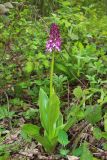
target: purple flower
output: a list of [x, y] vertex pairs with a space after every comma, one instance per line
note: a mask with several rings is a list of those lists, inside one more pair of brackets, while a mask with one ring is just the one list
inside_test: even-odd
[[46, 45], [46, 49], [48, 52], [52, 52], [54, 50], [59, 52], [61, 49], [61, 41], [59, 29], [57, 25], [53, 23], [51, 26], [50, 33], [50, 35], [49, 40], [48, 40]]

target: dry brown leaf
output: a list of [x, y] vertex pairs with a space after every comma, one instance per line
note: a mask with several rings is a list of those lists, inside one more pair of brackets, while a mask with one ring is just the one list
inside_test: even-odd
[[70, 155], [67, 156], [68, 160], [79, 160], [79, 158], [75, 156], [68, 156]]

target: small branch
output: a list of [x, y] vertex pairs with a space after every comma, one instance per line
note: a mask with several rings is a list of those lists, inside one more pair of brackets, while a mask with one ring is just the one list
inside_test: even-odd
[[68, 82], [68, 107], [70, 107], [70, 92], [69, 81]]
[[73, 144], [74, 144], [72, 151], [73, 152], [76, 148], [78, 144], [78, 143], [80, 140], [81, 136], [86, 129], [91, 125], [89, 124], [84, 124], [84, 127], [77, 136], [77, 138], [75, 140]]
[[[7, 102], [8, 114], [10, 111], [10, 107], [9, 100], [8, 96], [6, 92], [4, 92], [4, 93], [6, 97]], [[9, 123], [10, 129], [12, 129], [12, 125], [10, 117], [9, 118]]]
[[[86, 85], [73, 73], [70, 69], [69, 72], [73, 75], [76, 80], [78, 80], [86, 89]], [[66, 47], [64, 46], [65, 49], [69, 56], [71, 57]]]

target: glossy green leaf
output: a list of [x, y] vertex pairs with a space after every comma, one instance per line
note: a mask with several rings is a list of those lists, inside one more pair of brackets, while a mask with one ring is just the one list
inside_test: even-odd
[[62, 130], [65, 126], [63, 123], [63, 115], [60, 113], [59, 117], [56, 124], [56, 129], [55, 136], [57, 137], [58, 134], [60, 130]]
[[78, 149], [77, 147], [73, 152], [72, 155], [80, 157], [82, 155], [82, 151], [83, 151], [82, 145], [81, 146], [80, 145]]
[[84, 112], [79, 105], [75, 105], [73, 106], [72, 106], [70, 111], [68, 115], [68, 119], [70, 117], [74, 117], [78, 120], [84, 118]]
[[40, 115], [41, 123], [44, 128], [44, 129], [48, 130], [48, 125], [47, 124], [49, 120], [48, 119], [48, 104], [49, 106], [48, 102], [49, 102], [47, 94], [46, 94], [42, 88], [41, 87], [39, 94], [39, 105]]
[[97, 105], [98, 106], [86, 106], [85, 117], [86, 120], [91, 123], [94, 124], [100, 121], [102, 117], [102, 113], [101, 106]]
[[107, 140], [107, 132], [102, 132], [102, 137]]
[[64, 130], [68, 131], [70, 127], [71, 127], [79, 121], [83, 119], [85, 117], [84, 112], [80, 107], [81, 106], [74, 105], [76, 106], [72, 106], [67, 118], [67, 121], [65, 125]]
[[58, 96], [54, 93], [53, 93], [50, 98], [49, 101], [49, 107], [47, 112], [48, 114], [48, 132], [50, 139], [54, 137], [57, 126], [57, 121], [59, 117], [60, 113], [60, 102]]
[[30, 139], [34, 138], [40, 143], [41, 143], [47, 152], [51, 152], [54, 148], [56, 144], [56, 140], [54, 140], [51, 144], [50, 141], [49, 142], [48, 137], [44, 136], [41, 136], [39, 132], [40, 128], [38, 126], [31, 124], [26, 124], [22, 127], [22, 131], [21, 134], [23, 138], [27, 140]]
[[66, 145], [69, 143], [68, 139], [68, 135], [67, 134], [64, 130], [60, 130], [58, 135], [58, 139], [59, 143], [60, 143], [65, 146]]
[[107, 143], [103, 143], [103, 148], [106, 152], [107, 150]]
[[70, 150], [66, 149], [61, 148], [60, 150], [60, 154], [63, 156], [65, 156], [70, 152], [68, 151]]
[[93, 157], [93, 160], [102, 160], [95, 157]]
[[33, 138], [36, 136], [39, 136], [39, 132], [40, 128], [38, 126], [31, 124], [25, 124], [22, 128], [22, 133], [26, 134], [28, 137]]
[[67, 76], [69, 73], [66, 66], [63, 65], [59, 63], [55, 63], [57, 64], [55, 65], [58, 70], [66, 74]]
[[5, 155], [0, 156], [0, 160], [8, 160], [10, 156], [10, 154], [8, 153], [3, 154]]
[[88, 147], [87, 143], [84, 143], [83, 145], [83, 149], [82, 154], [80, 158], [80, 160], [93, 160], [93, 156], [89, 150]]
[[98, 128], [94, 128], [93, 130], [93, 134], [96, 139], [99, 140], [102, 138], [102, 133], [100, 129]]
[[29, 61], [26, 63], [25, 70], [27, 73], [31, 73], [33, 71], [34, 67], [34, 66], [33, 62]]
[[83, 96], [83, 92], [80, 86], [79, 86], [73, 90], [73, 93], [77, 99], [79, 99]]
[[60, 113], [57, 121], [56, 126], [59, 127], [63, 125], [63, 117], [62, 113]]

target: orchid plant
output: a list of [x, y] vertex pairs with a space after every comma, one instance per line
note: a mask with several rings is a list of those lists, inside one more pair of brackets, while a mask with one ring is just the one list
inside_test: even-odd
[[[38, 125], [29, 124], [25, 124], [22, 129], [22, 131], [23, 135], [27, 134], [26, 135], [31, 138], [35, 138], [38, 142], [42, 144], [46, 151], [50, 153], [54, 151], [55, 147], [59, 140], [60, 143], [61, 141], [59, 135], [63, 137], [68, 137], [66, 136], [66, 132], [75, 122], [75, 120], [69, 119], [67, 123], [65, 125], [63, 122], [63, 118], [62, 114], [60, 110], [60, 101], [54, 90], [53, 85], [53, 81], [54, 63], [55, 52], [60, 52], [61, 48], [61, 40], [60, 35], [59, 28], [56, 24], [52, 24], [51, 27], [50, 32], [50, 36], [47, 42], [46, 47], [47, 52], [50, 52], [52, 55], [51, 67], [50, 74], [50, 93], [49, 98], [43, 89], [41, 88], [40, 87], [39, 98], [39, 108], [40, 118], [41, 124], [44, 130], [43, 135], [40, 134], [40, 127], [36, 126]], [[65, 144], [69, 141], [65, 140], [67, 141], [63, 144]]]
[[52, 93], [53, 86], [52, 83], [53, 85], [53, 79], [54, 65], [54, 56], [55, 52], [60, 52], [61, 48], [61, 41], [59, 29], [57, 25], [56, 24], [52, 24], [51, 27], [50, 32], [50, 36], [48, 41], [47, 42], [46, 47], [46, 51], [52, 53], [52, 60], [51, 64], [50, 77], [50, 97]]

